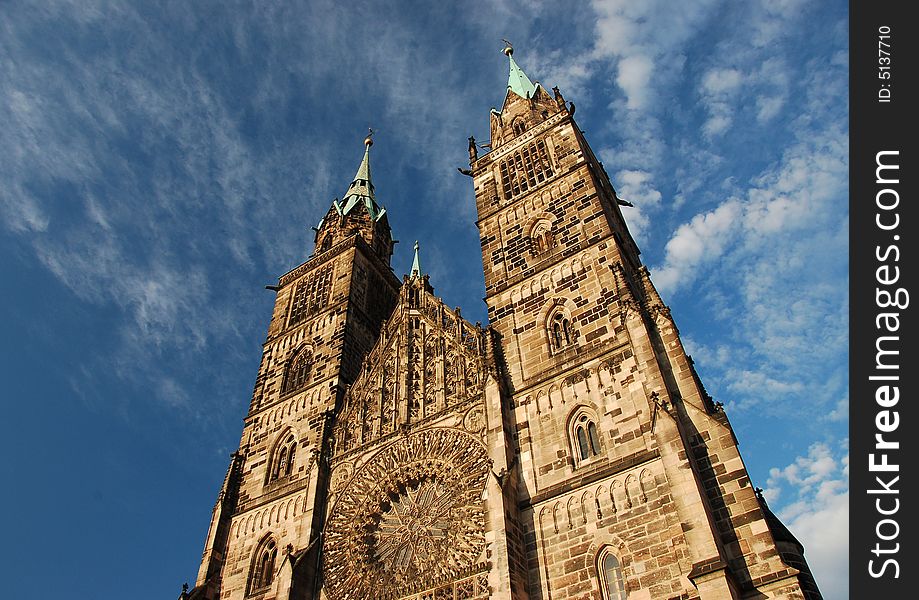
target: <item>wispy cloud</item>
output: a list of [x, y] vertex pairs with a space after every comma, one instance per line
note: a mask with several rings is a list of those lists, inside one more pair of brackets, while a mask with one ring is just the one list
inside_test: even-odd
[[[465, 138], [487, 132], [487, 105], [501, 101], [506, 70], [498, 54], [500, 38], [511, 32], [530, 76], [557, 85], [584, 109], [577, 111], [621, 195], [637, 204], [625, 213], [663, 292], [685, 301], [690, 291], [742, 342], [728, 343], [697, 337], [698, 353], [710, 355], [715, 390], [733, 395], [741, 409], [759, 404], [763, 390], [783, 399], [814, 393], [814, 411], [838, 417], [846, 383], [838, 370], [845, 341], [844, 255], [847, 222], [838, 202], [845, 192], [846, 152], [844, 50], [801, 64], [781, 42], [805, 24], [810, 6], [794, 2], [749, 4], [753, 17], [724, 2], [706, 0], [673, 7], [670, 3], [599, 0], [574, 9], [534, 3], [526, 18], [511, 3], [491, 2], [472, 14], [447, 6], [430, 8], [425, 28], [406, 15], [366, 18], [382, 9], [369, 4], [356, 11], [329, 1], [302, 6], [275, 2], [212, 15], [206, 22], [191, 4], [152, 13], [133, 3], [51, 3], [0, 22], [0, 178], [1, 226], [78, 298], [118, 312], [118, 373], [127, 378], [183, 382], [191, 367], [158, 359], [221, 349], [263, 334], [262, 322], [249, 322], [263, 282], [305, 259], [312, 243], [308, 228], [344, 190], [359, 158], [365, 126], [378, 130], [373, 159], [378, 196], [388, 207], [397, 235], [424, 238], [423, 222], [437, 223], [439, 238], [462, 239], [469, 259], [453, 264], [438, 246], [427, 249], [437, 288], [451, 301], [481, 307], [481, 275], [469, 181], [454, 170], [466, 161]], [[818, 389], [807, 369], [822, 362], [825, 385]], [[469, 65], [494, 64], [494, 75], [484, 76]], [[393, 263], [407, 262], [409, 244], [403, 242]], [[788, 146], [782, 157], [761, 149]], [[545, 30], [545, 23], [563, 23], [569, 29]], [[778, 413], [789, 407], [781, 401], [768, 403]], [[160, 372], [132, 370], [132, 362]]]
[[765, 496], [770, 503], [785, 499], [785, 505], [778, 515], [805, 546], [806, 557], [824, 596], [828, 598], [848, 598], [849, 473], [847, 444], [843, 443], [839, 449], [824, 443], [815, 443], [809, 449], [807, 455], [799, 456], [788, 465], [771, 469]]
[[656, 271], [655, 284], [666, 294], [681, 285], [694, 280], [699, 265], [717, 261], [737, 234], [737, 223], [743, 213], [744, 208], [739, 200], [732, 198], [710, 212], [697, 215], [688, 223], [681, 225], [667, 243], [664, 266]]
[[739, 70], [731, 68], [718, 68], [708, 71], [702, 78], [700, 93], [703, 103], [709, 114], [708, 118], [703, 127], [703, 132], [710, 138], [722, 134], [729, 128], [732, 122], [737, 93], [743, 82], [743, 76]]

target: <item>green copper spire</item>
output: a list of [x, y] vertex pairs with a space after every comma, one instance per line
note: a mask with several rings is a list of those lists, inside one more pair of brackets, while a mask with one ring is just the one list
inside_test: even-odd
[[513, 47], [505, 40], [506, 46], [502, 52], [509, 57], [510, 69], [507, 88], [522, 98], [532, 98], [536, 90], [536, 86], [529, 79], [513, 58]]
[[335, 206], [340, 215], [348, 215], [352, 209], [361, 204], [365, 206], [372, 219], [376, 221], [380, 219], [386, 210], [381, 208], [375, 203], [374, 188], [371, 178], [369, 159], [369, 151], [373, 143], [372, 138], [373, 131], [371, 129], [369, 134], [364, 140], [365, 152], [357, 172], [340, 204], [336, 201]]
[[411, 277], [422, 277], [423, 275], [420, 265], [419, 254], [419, 243], [416, 239], [414, 246], [414, 256], [410, 274]]

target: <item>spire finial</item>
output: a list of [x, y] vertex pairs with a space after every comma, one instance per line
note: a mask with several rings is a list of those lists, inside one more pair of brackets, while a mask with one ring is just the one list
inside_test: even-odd
[[507, 56], [511, 56], [512, 55], [514, 50], [512, 45], [508, 40], [504, 39], [502, 39], [505, 45], [504, 49], [501, 52]]
[[372, 128], [368, 128], [368, 134], [364, 140], [364, 144], [369, 148], [373, 143], [372, 137], [374, 133], [373, 129]]
[[419, 252], [419, 242], [416, 240], [414, 244], [414, 256], [410, 274], [411, 277], [421, 277], [422, 273], [420, 265]]

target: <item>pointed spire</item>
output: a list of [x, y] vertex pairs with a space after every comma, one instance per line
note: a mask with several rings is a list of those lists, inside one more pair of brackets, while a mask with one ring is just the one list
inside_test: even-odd
[[372, 183], [369, 159], [370, 148], [373, 144], [372, 136], [374, 131], [371, 129], [364, 141], [365, 151], [361, 162], [354, 178], [340, 204], [336, 202], [335, 207], [341, 215], [347, 215], [356, 205], [363, 204], [374, 221], [379, 220], [386, 211], [382, 209], [375, 203], [374, 187]]
[[536, 90], [536, 86], [529, 79], [513, 58], [513, 47], [507, 40], [503, 40], [506, 45], [502, 52], [509, 57], [510, 69], [508, 81], [508, 90], [512, 91], [519, 96], [528, 99], [534, 97]]
[[422, 277], [423, 275], [420, 265], [419, 254], [419, 243], [416, 239], [414, 246], [414, 256], [412, 266], [410, 272], [410, 277]]

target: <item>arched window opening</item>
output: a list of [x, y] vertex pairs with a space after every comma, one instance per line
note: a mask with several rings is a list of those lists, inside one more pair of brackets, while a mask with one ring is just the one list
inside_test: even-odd
[[593, 455], [599, 455], [600, 451], [600, 446], [598, 433], [596, 425], [591, 420], [587, 426], [588, 436], [590, 444], [590, 448]]
[[540, 139], [525, 146], [510, 155], [498, 165], [502, 191], [505, 199], [509, 199], [523, 193], [552, 177], [554, 173], [549, 153], [544, 140]]
[[571, 326], [571, 320], [559, 310], [551, 319], [550, 324], [550, 338], [554, 351], [559, 351], [568, 347], [572, 344], [574, 338]]
[[584, 427], [578, 427], [576, 431], [577, 438], [580, 455], [580, 458], [583, 460], [587, 459], [591, 455], [586, 433]]
[[514, 134], [518, 136], [524, 133], [526, 129], [526, 126], [523, 120], [518, 118], [513, 122], [512, 127]]
[[274, 457], [270, 464], [268, 483], [284, 477], [289, 477], [293, 472], [296, 447], [296, 440], [292, 433], [287, 435], [281, 443], [276, 448]]
[[574, 437], [578, 460], [581, 461], [600, 455], [600, 436], [597, 432], [597, 425], [587, 414], [582, 414], [574, 420]]
[[291, 361], [283, 387], [284, 392], [291, 392], [299, 389], [308, 383], [311, 367], [312, 357], [312, 353], [309, 348], [303, 348]]
[[620, 564], [618, 560], [612, 553], [604, 552], [600, 557], [598, 564], [598, 574], [603, 592], [604, 600], [627, 600], [627, 594]]
[[282, 448], [279, 455], [278, 466], [278, 474], [286, 474], [286, 470], [288, 462], [287, 461], [287, 448]]
[[274, 577], [275, 565], [277, 554], [277, 548], [274, 540], [269, 539], [260, 549], [256, 554], [252, 570], [250, 589], [250, 594], [262, 591], [271, 585]]
[[[289, 326], [297, 325], [318, 312], [328, 305], [332, 287], [333, 265], [328, 265], [317, 270], [299, 282], [296, 287], [291, 302], [288, 322]], [[325, 239], [331, 244], [331, 234]]]

